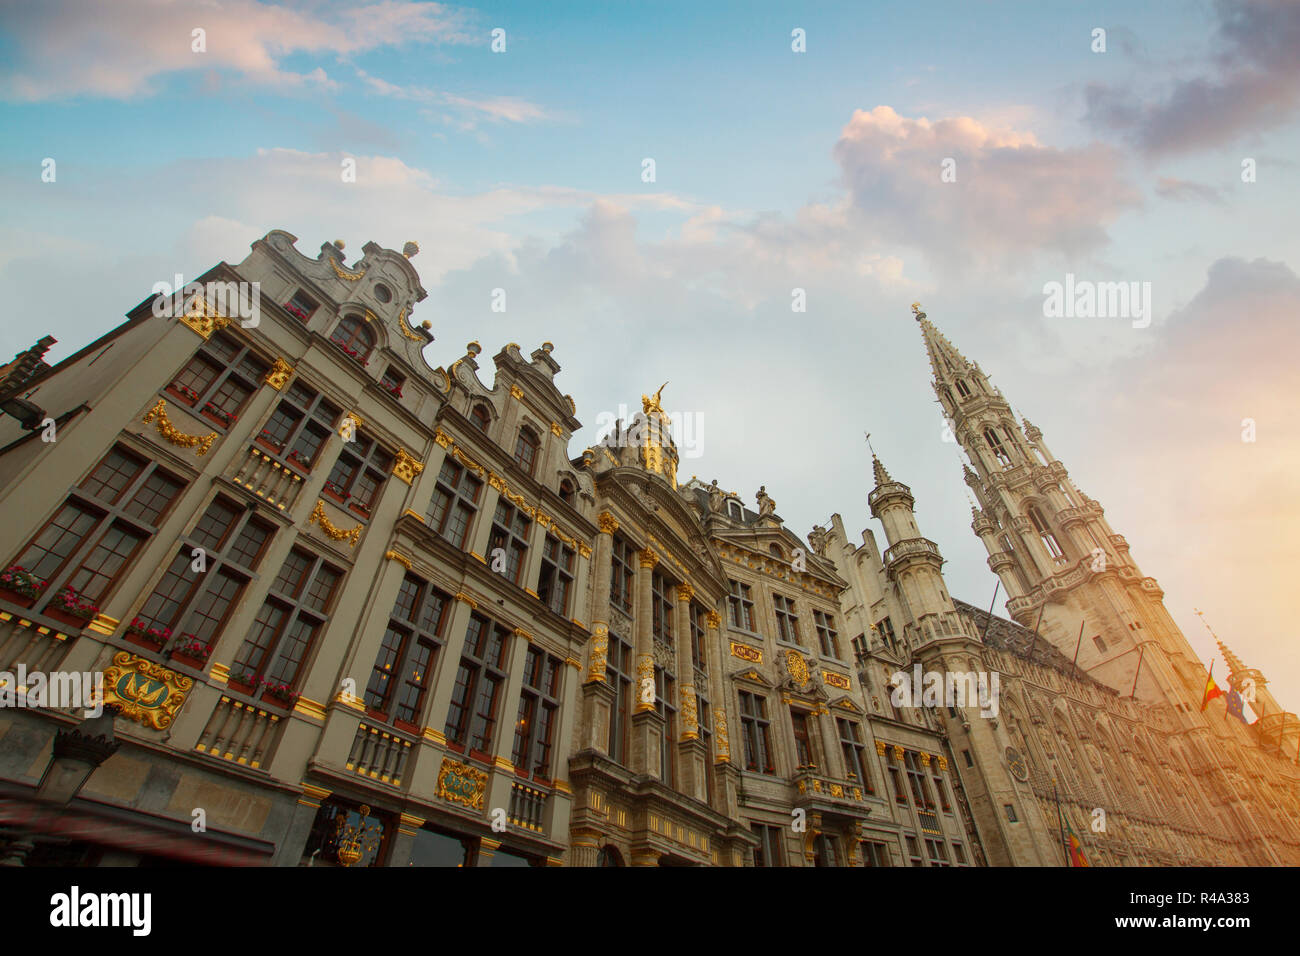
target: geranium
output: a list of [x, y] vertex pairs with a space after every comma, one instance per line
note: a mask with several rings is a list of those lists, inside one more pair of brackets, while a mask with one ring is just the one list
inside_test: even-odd
[[80, 595], [70, 584], [52, 600], [49, 606], [79, 618], [88, 619], [94, 618], [100, 611], [99, 607], [90, 603], [81, 601]]
[[181, 654], [205, 662], [212, 652], [213, 646], [202, 641], [191, 634], [184, 635], [174, 649], [174, 653]]
[[294, 702], [300, 695], [292, 690], [292, 688], [286, 683], [275, 681], [263, 680], [262, 683], [265, 693], [274, 698], [290, 704]]
[[35, 598], [46, 586], [46, 582], [20, 566], [16, 565], [10, 567], [0, 574], [0, 587], [28, 598]]

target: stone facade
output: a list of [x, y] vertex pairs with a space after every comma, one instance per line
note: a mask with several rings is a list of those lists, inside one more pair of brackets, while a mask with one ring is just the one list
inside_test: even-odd
[[[803, 540], [785, 527], [764, 487], [753, 511], [714, 482], [684, 481], [660, 391], [598, 445], [570, 458], [577, 408], [559, 389], [552, 344], [498, 351], [491, 387], [481, 383], [478, 342], [444, 369], [427, 365], [428, 326], [409, 322], [424, 293], [411, 257], [370, 243], [350, 265], [339, 242], [304, 257], [286, 232], [269, 232], [241, 264], [216, 266], [194, 290], [144, 301], [123, 324], [49, 369], [32, 356], [0, 371], [24, 418], [0, 421], [0, 543], [10, 586], [0, 590], [0, 672], [103, 674], [113, 721], [81, 724], [82, 708], [36, 695], [0, 712], [0, 863], [130, 863], [162, 858], [250, 865], [1063, 865], [1056, 801], [1093, 863], [1297, 863], [1295, 723], [1265, 692], [1256, 698], [1273, 731], [1202, 715], [1195, 658], [1096, 504], [1079, 494], [1032, 427], [1008, 426], [999, 395], [920, 315], [941, 398], [976, 469], [967, 473], [981, 503], [974, 522], [1011, 597], [1012, 623], [949, 597], [938, 547], [916, 528], [910, 491], [877, 462], [869, 503], [888, 540], [882, 556], [870, 531], [853, 545], [838, 514]], [[900, 682], [911, 674], [1000, 675], [994, 703], [899, 701]], [[242, 320], [205, 289], [258, 282], [257, 321]], [[117, 745], [80, 743], [75, 729], [111, 724]], [[1233, 660], [1232, 687], [1264, 687], [1263, 675]], [[1093, 646], [1072, 659], [1080, 618]]]

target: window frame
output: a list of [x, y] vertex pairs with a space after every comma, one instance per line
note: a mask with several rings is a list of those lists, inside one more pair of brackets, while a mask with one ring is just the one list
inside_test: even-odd
[[[174, 400], [195, 410], [195, 414], [214, 424], [224, 433], [232, 427], [261, 387], [271, 365], [257, 350], [225, 331], [218, 331], [195, 351], [163, 390]], [[200, 391], [182, 383], [182, 378], [197, 363], [202, 363], [215, 370], [215, 374]], [[213, 401], [232, 380], [247, 392], [233, 409], [217, 406]], [[222, 356], [218, 349], [222, 344], [233, 347], [233, 355], [228, 358]], [[251, 362], [252, 368], [244, 367]]]
[[[422, 721], [446, 641], [445, 632], [453, 614], [454, 598], [441, 589], [409, 571], [403, 578], [365, 689], [363, 702], [368, 714], [409, 732], [416, 733]], [[416, 683], [411, 680], [421, 650], [428, 652], [423, 666], [423, 675]], [[408, 687], [418, 687], [414, 703], [409, 702]], [[395, 647], [388, 646], [390, 634], [398, 639]], [[380, 661], [386, 656], [390, 660], [385, 667]], [[399, 715], [407, 711], [414, 720]], [[436, 606], [437, 610], [431, 619], [430, 610]], [[377, 688], [377, 678], [383, 678]]]

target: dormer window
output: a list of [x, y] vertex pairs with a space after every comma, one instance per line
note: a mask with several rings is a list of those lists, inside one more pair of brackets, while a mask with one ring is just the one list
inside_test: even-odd
[[301, 321], [306, 322], [318, 307], [317, 303], [299, 289], [294, 294], [289, 302], [285, 304], [285, 309]]
[[485, 405], [479, 404], [472, 407], [470, 418], [474, 425], [481, 431], [486, 433], [491, 422], [491, 417]]
[[769, 547], [769, 553], [776, 558], [784, 560], [785, 555], [784, 554], [779, 546], [775, 544], [771, 544]]
[[515, 461], [524, 472], [531, 476], [533, 474], [540, 446], [540, 442], [536, 434], [529, 428], [525, 427], [521, 429], [518, 435], [514, 452]]
[[330, 338], [337, 345], [349, 356], [363, 365], [368, 364], [369, 357], [376, 343], [376, 338], [374, 333], [360, 316], [353, 314], [344, 317], [336, 327]]
[[743, 521], [743, 506], [737, 501], [733, 500], [728, 502], [728, 512], [730, 517], [734, 520], [739, 521]]
[[566, 478], [561, 481], [559, 488], [559, 495], [562, 500], [569, 505], [573, 505], [575, 501], [576, 491], [576, 487], [570, 479]]

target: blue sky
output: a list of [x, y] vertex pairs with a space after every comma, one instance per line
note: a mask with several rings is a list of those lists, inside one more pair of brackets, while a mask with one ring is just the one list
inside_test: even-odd
[[[1295, 489], [1300, 442], [1288, 400], [1300, 351], [1297, 208], [1300, 15], [1281, 0], [1213, 3], [817, 3], [500, 4], [470, 7], [390, 2], [54, 3], [0, 9], [0, 261], [16, 320], [0, 323], [0, 350], [29, 346], [35, 315], [65, 354], [117, 322], [158, 281], [242, 259], [252, 241], [274, 227], [299, 235], [304, 252], [341, 237], [353, 255], [370, 239], [395, 248], [414, 238], [429, 299], [413, 315], [433, 322], [432, 365], [451, 363], [473, 338], [490, 354], [511, 339], [529, 349], [549, 338], [586, 423], [668, 379], [667, 401], [707, 420], [705, 457], [682, 468], [747, 494], [765, 483], [790, 527], [801, 535], [837, 509], [851, 529], [868, 526], [866, 430], [896, 477], [914, 486], [922, 529], [942, 545], [954, 594], [985, 606], [995, 583], [973, 534], [956, 450], [945, 444], [909, 302], [916, 301], [1036, 425], [1165, 590], [1171, 611], [1206, 659], [1214, 653], [1190, 608], [1200, 606], [1237, 653], [1300, 700], [1288, 594], [1300, 538]], [[1147, 330], [1117, 320], [1050, 320], [1042, 314], [1042, 285], [1070, 273], [1100, 281], [1151, 281], [1155, 316]], [[511, 297], [505, 316], [489, 311], [489, 291], [503, 286]], [[356, 158], [358, 183], [340, 182], [339, 163]], [[807, 290], [808, 313], [790, 313], [794, 287]], [[1242, 418], [1257, 419], [1258, 442], [1240, 441]], [[957, 159], [957, 182], [939, 181], [944, 157]], [[57, 182], [40, 181], [43, 158], [57, 160]], [[192, 28], [207, 30], [207, 51], [191, 52]], [[1107, 29], [1107, 52], [1091, 51], [1093, 28]], [[506, 53], [490, 51], [492, 29], [506, 30]], [[1242, 159], [1256, 160], [1257, 182], [1241, 182]], [[656, 182], [641, 182], [642, 158], [656, 160]], [[806, 31], [807, 52], [791, 51], [792, 29]]]

